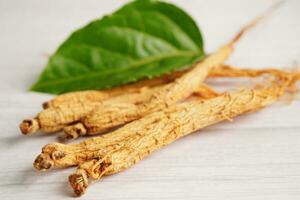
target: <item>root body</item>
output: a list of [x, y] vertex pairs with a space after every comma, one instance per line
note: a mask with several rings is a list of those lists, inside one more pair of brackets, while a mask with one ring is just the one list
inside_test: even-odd
[[87, 185], [85, 176], [97, 180], [103, 176], [120, 172], [130, 167], [144, 158], [153, 152], [173, 142], [178, 139], [195, 131], [224, 120], [230, 120], [239, 115], [244, 113], [256, 111], [275, 102], [280, 96], [284, 94], [284, 91], [295, 83], [295, 76], [290, 75], [273, 81], [270, 86], [260, 87], [253, 89], [245, 89], [237, 92], [225, 93], [217, 97], [207, 100], [195, 99], [175, 105], [154, 113], [148, 115], [140, 119], [130, 123], [115, 131], [100, 137], [90, 139], [78, 144], [65, 145], [57, 143], [47, 145], [35, 161], [35, 167], [40, 170], [46, 170], [50, 167], [65, 167], [77, 165], [78, 169], [69, 179], [71, 185], [77, 195], [81, 195], [85, 190]]

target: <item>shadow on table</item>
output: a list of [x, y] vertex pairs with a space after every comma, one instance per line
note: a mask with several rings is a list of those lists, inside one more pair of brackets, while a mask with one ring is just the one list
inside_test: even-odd
[[41, 141], [45, 138], [47, 138], [47, 143], [54, 142], [58, 142], [58, 135], [56, 134], [44, 134], [40, 132], [39, 132], [33, 135], [25, 136], [19, 133], [19, 134], [8, 136], [1, 138], [1, 146], [4, 147], [2, 148], [15, 146], [25, 142], [32, 141]]
[[[68, 182], [68, 174], [71, 174], [75, 168], [61, 169], [53, 169], [46, 172], [41, 172], [36, 170], [32, 167], [29, 166], [19, 172], [21, 174], [18, 174], [19, 178], [19, 183], [17, 184], [30, 186], [31, 185], [44, 185], [55, 186], [53, 187], [42, 187], [46, 190], [54, 190], [49, 192], [59, 195], [63, 197], [72, 197], [75, 195], [74, 194]], [[62, 177], [61, 173], [65, 174]]]

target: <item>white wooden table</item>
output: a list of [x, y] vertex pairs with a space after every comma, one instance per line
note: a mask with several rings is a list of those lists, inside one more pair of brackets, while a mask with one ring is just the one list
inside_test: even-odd
[[[300, 199], [300, 101], [296, 100], [290, 105], [280, 103], [256, 113], [240, 117], [231, 123], [227, 122], [211, 127], [182, 139], [156, 153], [125, 172], [105, 178], [100, 182], [92, 185], [81, 199], [171, 199], [238, 199]], [[45, 65], [47, 58], [71, 31], [104, 14], [111, 12], [126, 1], [122, 0], [101, 1], [97, 0], [53, 0], [49, 1], [31, 0], [0, 0], [0, 131], [0, 200], [59, 199], [72, 199], [72, 193], [67, 183], [67, 176], [75, 169], [58, 170], [45, 173], [36, 172], [32, 167], [32, 162], [44, 144], [56, 141], [56, 137], [39, 134], [31, 137], [23, 137], [18, 130], [18, 124], [23, 118], [32, 116], [40, 110], [41, 103], [52, 96], [27, 91]], [[300, 58], [300, 11], [300, 0], [291, 1], [287, 0], [284, 5], [269, 18], [259, 25], [240, 42], [229, 62], [234, 65], [252, 67], [265, 67], [274, 66], [283, 67], [294, 66]], [[229, 39], [241, 26], [275, 2], [270, 0], [253, 0], [249, 1], [233, 0], [228, 1], [206, 0], [173, 1], [185, 9], [196, 19], [204, 34], [207, 52], [212, 51]]]

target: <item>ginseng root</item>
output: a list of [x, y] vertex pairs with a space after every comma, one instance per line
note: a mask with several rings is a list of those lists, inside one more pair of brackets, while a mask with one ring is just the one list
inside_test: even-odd
[[[42, 111], [35, 118], [23, 120], [23, 121], [20, 125], [21, 132], [26, 135], [29, 134], [34, 133], [39, 130], [41, 130], [46, 133], [51, 133], [59, 131], [66, 127], [66, 132], [68, 129], [67, 125], [77, 122], [85, 117], [97, 108], [101, 109], [105, 112], [111, 115], [116, 115], [120, 112], [125, 112], [131, 109], [134, 105], [139, 104], [148, 100], [154, 92], [158, 91], [162, 86], [152, 87], [153, 88], [143, 87], [136, 91], [132, 91], [125, 94], [113, 97], [105, 101], [93, 102], [94, 101], [80, 102], [81, 101], [75, 102], [65, 103], [58, 106], [49, 108]], [[203, 84], [194, 92], [204, 98], [212, 97], [218, 94], [207, 86]], [[74, 130], [77, 130], [76, 125]]]
[[35, 168], [39, 170], [46, 170], [52, 167], [65, 167], [77, 165], [78, 169], [69, 178], [70, 185], [74, 190], [75, 194], [79, 196], [83, 194], [88, 185], [88, 178], [99, 180], [102, 176], [117, 173], [126, 169], [132, 166], [154, 151], [159, 149], [166, 145], [171, 143], [178, 139], [195, 131], [224, 120], [227, 120], [247, 112], [251, 112], [256, 111], [275, 102], [281, 96], [282, 96], [287, 88], [293, 86], [297, 78], [293, 73], [287, 76], [283, 76], [276, 80], [272, 81], [271, 85], [263, 87], [257, 87], [254, 89], [246, 89], [235, 92], [225, 93], [217, 97], [207, 100], [203, 100], [195, 99], [174, 105], [160, 111], [152, 113], [138, 120], [132, 122], [117, 130], [112, 133], [90, 139], [78, 144], [73, 144], [67, 145], [56, 143], [47, 145], [43, 148], [42, 152], [37, 158], [34, 163]]

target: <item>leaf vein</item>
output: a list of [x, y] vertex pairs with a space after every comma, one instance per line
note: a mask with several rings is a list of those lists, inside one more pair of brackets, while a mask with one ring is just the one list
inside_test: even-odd
[[[148, 57], [145, 59], [135, 62], [134, 62], [130, 65], [126, 66], [122, 68], [119, 68], [119, 71], [124, 71], [128, 69], [133, 68], [137, 66], [148, 64], [155, 61], [167, 58], [184, 56], [188, 56], [193, 57], [200, 53], [197, 51], [179, 51], [171, 54], [165, 54], [157, 56]], [[110, 74], [111, 72], [111, 70], [107, 71], [103, 72], [104, 71], [92, 71], [83, 75], [74, 77], [66, 78], [46, 83], [41, 83], [40, 82], [39, 87], [43, 87], [51, 85], [57, 85], [62, 83], [71, 82], [75, 80], [80, 80], [91, 77], [96, 77], [100, 75], [106, 74]]]

